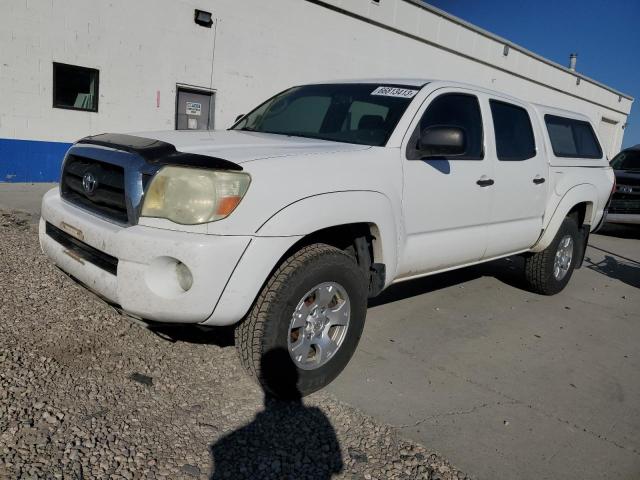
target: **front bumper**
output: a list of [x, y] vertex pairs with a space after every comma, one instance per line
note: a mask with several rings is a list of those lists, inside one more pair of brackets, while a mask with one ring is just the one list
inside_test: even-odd
[[[221, 236], [172, 231], [142, 226], [121, 227], [72, 205], [60, 198], [58, 190], [54, 188], [43, 197], [39, 234], [42, 250], [63, 270], [108, 301], [118, 306], [124, 311], [139, 318], [163, 322], [198, 323], [207, 320], [211, 315], [233, 271], [250, 241], [250, 236]], [[91, 261], [81, 258], [46, 232], [47, 223], [63, 231], [93, 248], [118, 260], [115, 275]], [[192, 287], [185, 292], [179, 285], [176, 275], [176, 262], [181, 262], [189, 268], [193, 278]]]

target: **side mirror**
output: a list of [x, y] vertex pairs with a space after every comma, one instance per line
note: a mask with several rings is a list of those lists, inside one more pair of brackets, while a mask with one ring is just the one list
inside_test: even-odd
[[237, 123], [243, 116], [244, 118], [244, 114], [241, 114], [239, 115], [235, 118], [234, 123]]
[[465, 131], [459, 127], [447, 126], [433, 126], [427, 128], [421, 132], [417, 147], [418, 153], [421, 158], [429, 157], [450, 156], [460, 156], [466, 153], [467, 144]]

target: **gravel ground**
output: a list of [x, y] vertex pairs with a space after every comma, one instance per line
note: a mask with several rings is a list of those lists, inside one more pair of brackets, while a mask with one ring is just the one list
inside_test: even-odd
[[0, 478], [189, 478], [360, 479], [393, 478], [445, 480], [468, 478], [431, 450], [400, 438], [394, 429], [321, 392], [306, 398], [303, 403], [286, 403], [265, 399], [259, 387], [246, 377], [236, 357], [232, 334], [228, 329], [166, 328], [154, 332], [122, 317], [53, 267], [39, 251], [36, 227], [25, 213], [0, 211], [0, 409]]

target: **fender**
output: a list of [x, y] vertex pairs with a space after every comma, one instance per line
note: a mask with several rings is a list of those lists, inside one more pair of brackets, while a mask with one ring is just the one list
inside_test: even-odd
[[[391, 202], [387, 196], [377, 191], [360, 190], [350, 191], [329, 192], [304, 198], [290, 204], [273, 215], [257, 229], [256, 236], [292, 236], [307, 235], [325, 228], [352, 223], [368, 223], [372, 225], [372, 231], [375, 237], [374, 244], [375, 262], [384, 263], [389, 278], [394, 278], [397, 266], [398, 232]], [[391, 283], [388, 278], [385, 287]]]
[[573, 187], [567, 191], [557, 204], [549, 203], [545, 213], [545, 218], [550, 218], [545, 227], [542, 234], [536, 243], [531, 249], [532, 252], [538, 252], [542, 251], [550, 245], [553, 240], [563, 221], [572, 208], [581, 203], [587, 203], [587, 207], [584, 222], [593, 226], [596, 218], [596, 209], [593, 208], [593, 204], [598, 201], [598, 190], [591, 184], [580, 184]]
[[397, 269], [397, 231], [391, 201], [384, 194], [374, 191], [342, 191], [325, 193], [304, 198], [296, 201], [276, 212], [259, 227], [235, 268], [212, 314], [203, 324], [210, 325], [226, 325], [237, 322], [248, 312], [264, 283], [278, 262], [293, 245], [305, 236], [325, 228], [352, 223], [372, 223], [372, 232], [375, 237], [374, 246], [375, 262], [384, 263], [386, 268], [385, 287], [392, 283]]

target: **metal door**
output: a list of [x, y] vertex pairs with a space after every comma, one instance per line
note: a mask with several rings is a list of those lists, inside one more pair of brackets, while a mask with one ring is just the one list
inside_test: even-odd
[[[398, 273], [402, 276], [408, 277], [480, 260], [486, 249], [487, 224], [490, 217], [490, 205], [493, 194], [493, 188], [484, 188], [477, 182], [492, 179], [494, 164], [490, 160], [469, 156], [419, 160], [411, 159], [410, 152], [414, 148], [413, 138], [426, 126], [422, 122], [456, 126], [460, 122], [476, 124], [476, 133], [473, 144], [482, 144], [482, 114], [479, 101], [482, 95], [472, 90], [453, 88], [441, 88], [430, 94], [413, 121], [409, 129], [414, 134], [406, 136], [403, 146], [407, 160], [403, 161], [404, 188], [403, 197], [405, 229], [407, 238]], [[463, 102], [467, 109], [448, 107], [449, 102]]]
[[176, 130], [208, 130], [213, 129], [214, 92], [202, 91], [178, 87], [177, 92], [176, 121]]

